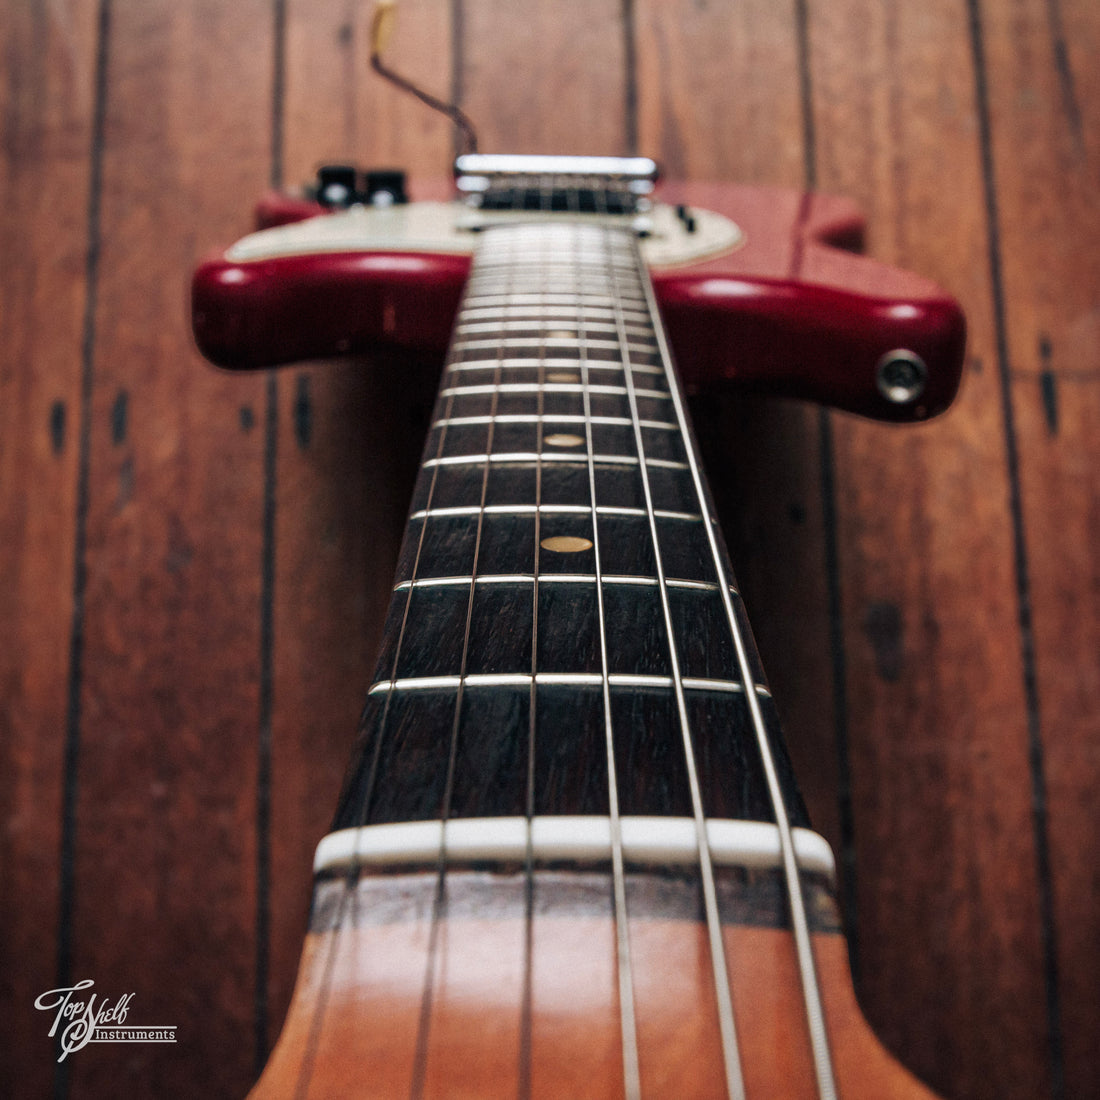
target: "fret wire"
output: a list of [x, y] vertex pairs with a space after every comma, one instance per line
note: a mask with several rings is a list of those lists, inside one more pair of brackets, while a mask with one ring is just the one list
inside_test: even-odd
[[[497, 320], [459, 322], [455, 327], [456, 334], [485, 332], [536, 330], [547, 318], [540, 318], [501, 320], [498, 316]], [[626, 330], [629, 335], [648, 342], [652, 338], [649, 329], [639, 325], [627, 325]], [[592, 331], [617, 333], [614, 321], [602, 322], [589, 322], [588, 329]], [[566, 328], [564, 324], [558, 328]]]
[[[534, 684], [570, 684], [600, 686], [603, 681], [602, 675], [593, 673], [537, 672], [531, 673], [485, 673], [416, 677], [404, 677], [394, 680], [378, 681], [369, 687], [367, 695], [412, 691], [426, 691], [457, 688], [462, 684], [478, 687], [507, 686], [530, 686]], [[608, 673], [608, 684], [613, 687], [673, 687], [675, 683], [673, 676], [654, 674]], [[716, 692], [728, 694], [744, 693], [744, 685], [741, 681], [698, 677], [683, 677], [680, 681], [686, 691]], [[753, 683], [753, 690], [760, 698], [771, 698], [771, 691], [765, 684]]]
[[[534, 300], [526, 302], [500, 295], [481, 294], [480, 299], [484, 304], [477, 304], [477, 296], [468, 298], [469, 306], [463, 310], [463, 317], [542, 322], [546, 318], [577, 324], [576, 294], [556, 296], [557, 300], [551, 302], [546, 294], [531, 296]], [[614, 310], [611, 305], [597, 303], [590, 294], [586, 314], [602, 325], [614, 321]], [[625, 307], [624, 317], [633, 324], [643, 326], [648, 325], [648, 316], [645, 310]]]
[[[575, 295], [557, 294], [536, 295], [532, 294], [521, 294], [508, 296], [492, 293], [475, 293], [471, 299], [472, 303], [483, 303], [487, 306], [514, 305], [542, 306], [547, 305], [572, 305], [575, 301]], [[610, 297], [592, 297], [592, 302], [608, 309], [614, 309], [614, 302]]]
[[[537, 337], [508, 337], [496, 339], [457, 339], [453, 345], [456, 350], [483, 348], [513, 348], [530, 346]], [[575, 348], [575, 341], [568, 337], [551, 337], [545, 339], [545, 348], [552, 349], [562, 347]], [[595, 340], [590, 342], [591, 347], [609, 350], [617, 350], [619, 346], [618, 340]]]
[[[457, 362], [448, 367], [448, 372], [458, 374], [494, 370], [496, 363], [485, 360], [474, 359]], [[503, 364], [505, 368], [513, 370], [537, 370], [539, 363], [528, 357], [515, 356], [510, 358]], [[579, 367], [577, 360], [570, 357], [546, 358], [543, 365], [562, 371], [575, 370]], [[589, 363], [590, 370], [617, 373], [622, 369], [617, 361], [597, 360]], [[663, 376], [663, 371], [658, 367], [646, 364], [640, 364], [635, 367], [636, 372], [659, 376]]]
[[[489, 384], [478, 384], [448, 387], [441, 391], [442, 396], [454, 396], [502, 393], [534, 393], [540, 391], [550, 393], [572, 393], [579, 394], [585, 391], [585, 387], [576, 383], [504, 383], [499, 385]], [[587, 387], [588, 392], [595, 394], [624, 396], [626, 392], [623, 386], [598, 384]], [[669, 396], [666, 392], [654, 390], [637, 390], [638, 396], [658, 400], [668, 400]]]
[[[432, 429], [444, 426], [471, 426], [487, 424], [492, 418], [501, 423], [584, 424], [583, 415], [561, 414], [498, 414], [494, 417], [481, 416], [455, 417], [435, 420], [431, 425]], [[595, 416], [590, 419], [594, 425], [609, 426], [630, 426], [632, 422], [627, 417]], [[678, 431], [680, 426], [672, 422], [649, 420], [642, 419], [639, 424], [644, 428]]]
[[633, 981], [626, 902], [624, 864], [611, 710], [608, 651], [601, 570], [593, 437], [591, 418], [591, 392], [588, 385], [585, 323], [583, 313], [586, 302], [582, 297], [580, 303], [579, 340], [585, 422], [585, 431], [590, 498], [592, 509], [592, 533], [597, 602], [609, 796], [609, 816], [612, 844], [612, 865], [619, 986], [620, 1018], [623, 1045], [624, 1089], [628, 1100], [640, 1100], [640, 1073], [634, 1003]]
[[[420, 510], [410, 515], [409, 520], [435, 517], [455, 517], [476, 515], [480, 513], [500, 515], [581, 514], [587, 514], [591, 509], [584, 505], [544, 504], [534, 505], [487, 505], [483, 507], [472, 505]], [[596, 511], [598, 515], [644, 517], [647, 513], [643, 509], [624, 506], [597, 506]], [[685, 513], [658, 509], [654, 514], [659, 518], [677, 521], [698, 522], [704, 518], [698, 513]], [[536, 473], [541, 472], [541, 462], [536, 462]]]
[[[413, 588], [463, 585], [473, 582], [474, 578], [467, 576], [451, 577], [434, 577], [403, 581], [394, 586], [393, 591], [404, 591]], [[541, 575], [538, 579], [538, 584], [582, 583], [595, 585], [597, 578], [592, 574], [552, 574]], [[657, 578], [636, 575], [613, 575], [605, 574], [601, 577], [603, 585], [624, 584], [642, 586], [657, 586]], [[530, 583], [535, 581], [533, 574], [490, 574], [478, 576], [476, 580], [477, 585], [497, 583]], [[718, 590], [718, 585], [712, 582], [665, 577], [665, 587], [713, 592]], [[731, 594], [737, 594], [737, 588], [730, 587]]]
[[[578, 455], [561, 452], [507, 452], [499, 454], [458, 455], [431, 459], [423, 463], [424, 467], [468, 465], [480, 465], [486, 462], [497, 463], [556, 462], [583, 464]], [[600, 454], [593, 457], [598, 464], [621, 465], [638, 465], [638, 458], [634, 456]], [[679, 461], [649, 458], [645, 465], [660, 468], [690, 470], [689, 463]]]
[[[792, 924], [820, 1100], [836, 1100], [837, 1094], [821, 995], [791, 827], [763, 715], [755, 692], [746, 692], [746, 696], [779, 834], [783, 872], [792, 914]], [[714, 517], [704, 524], [728, 624], [735, 647], [739, 669], [745, 684], [752, 680], [747, 644], [742, 635], [730, 595], [731, 588], [715, 532]], [[701, 511], [708, 513], [708, 499], [689, 429], [679, 384], [674, 368], [667, 371], [670, 395], [684, 438], [692, 477]], [[644, 289], [654, 321], [654, 332], [664, 363], [672, 362], [651, 283], [635, 242]]]
[[[497, 306], [483, 307], [470, 306], [462, 311], [462, 317], [486, 317], [490, 319], [488, 323], [496, 323], [509, 317], [515, 320], [527, 320], [529, 314], [531, 323], [540, 323], [550, 319], [575, 324], [577, 319], [577, 310], [574, 305], [543, 305], [538, 307], [513, 304], [503, 298]], [[615, 313], [609, 308], [591, 310], [593, 314], [598, 313], [612, 321]]]
[[[529, 368], [536, 371], [541, 365], [554, 368], [577, 368], [578, 362], [577, 357], [548, 355], [541, 359], [527, 355], [509, 355], [500, 363], [503, 367], [513, 369]], [[469, 370], [484, 370], [495, 369], [498, 360], [476, 358], [453, 361], [447, 370], [458, 372]], [[590, 369], [621, 372], [621, 363], [617, 360], [608, 359], [590, 361]], [[661, 374], [659, 368], [652, 368], [649, 373]], [[528, 347], [530, 342], [526, 340], [521, 346]]]
[[[645, 457], [643, 434], [637, 423], [639, 416], [629, 351], [624, 340], [623, 363], [629, 404], [635, 425], [635, 438], [646, 508], [648, 514], [658, 581], [658, 587], [668, 640], [673, 686], [682, 734], [697, 842], [707, 928], [716, 994], [729, 1100], [745, 1100], [745, 1090], [717, 899], [699, 777], [692, 742], [668, 594], [664, 581], [664, 570]], [[635, 245], [636, 273], [643, 267], [640, 255]], [[652, 322], [654, 329], [659, 331], [659, 320], [654, 310]], [[744, 684], [751, 683], [751, 676], [744, 676]], [[753, 692], [745, 692], [747, 698], [753, 698]], [[611, 230], [604, 232], [610, 238]]]

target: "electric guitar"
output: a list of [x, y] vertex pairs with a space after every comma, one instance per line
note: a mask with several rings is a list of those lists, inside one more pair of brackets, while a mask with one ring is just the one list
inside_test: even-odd
[[645, 159], [465, 156], [457, 161], [458, 200], [429, 187], [411, 204], [399, 174], [327, 169], [312, 198], [269, 197], [258, 211], [263, 228], [198, 268], [192, 288], [197, 343], [213, 362], [236, 369], [365, 352], [382, 344], [447, 353], [395, 579], [382, 651], [332, 829], [317, 848], [311, 922], [289, 1017], [254, 1097], [437, 1097], [914, 1098], [931, 1096], [874, 1039], [855, 1003], [834, 897], [834, 863], [828, 844], [809, 828], [692, 439], [684, 393], [726, 383], [805, 398], [884, 420], [919, 421], [946, 409], [959, 384], [965, 335], [960, 308], [932, 284], [843, 251], [858, 241], [860, 218], [843, 200], [716, 185], [654, 185], [656, 167]]

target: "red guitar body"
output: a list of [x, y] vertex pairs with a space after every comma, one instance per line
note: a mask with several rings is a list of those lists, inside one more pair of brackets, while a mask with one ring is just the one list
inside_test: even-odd
[[[736, 247], [700, 260], [650, 270], [678, 369], [689, 390], [725, 383], [808, 400], [879, 419], [903, 421], [923, 420], [944, 411], [958, 390], [965, 344], [965, 322], [958, 304], [931, 282], [852, 253], [862, 244], [863, 221], [855, 205], [844, 199], [721, 184], [669, 183], [658, 188], [659, 202], [722, 214], [740, 228], [744, 237]], [[199, 267], [193, 282], [194, 331], [201, 351], [214, 362], [229, 368], [249, 368], [363, 352], [381, 344], [444, 353], [469, 267], [468, 254], [425, 250], [374, 250], [366, 248], [238, 260], [218, 256]], [[907, 400], [890, 400], [879, 377], [884, 362], [900, 350], [923, 362], [928, 374], [919, 393]], [[318, 203], [271, 194], [258, 205], [259, 228], [285, 225], [328, 213]], [[447, 190], [442, 186], [414, 188], [413, 198], [439, 199]]]
[[[286, 1026], [253, 1097], [364, 1096], [364, 1071], [376, 1096], [642, 1096], [650, 1096], [823, 1098], [839, 1094], [862, 1100], [924, 1100], [932, 1095], [889, 1058], [861, 1019], [853, 994], [842, 937], [836, 924], [811, 931], [801, 907], [805, 890], [790, 842], [790, 928], [785, 911], [766, 927], [732, 919], [723, 925], [714, 900], [705, 928], [694, 916], [628, 921], [623, 879], [623, 902], [616, 902], [614, 923], [602, 912], [595, 918], [567, 902], [561, 916], [545, 921], [533, 900], [525, 917], [505, 907], [495, 891], [511, 889], [506, 866], [497, 874], [468, 873], [455, 841], [440, 839], [437, 861], [405, 887], [393, 878], [364, 872], [367, 848], [390, 827], [383, 822], [379, 833], [365, 811], [345, 816], [343, 798], [335, 827], [319, 848], [311, 929]], [[487, 233], [469, 298], [463, 300], [456, 347], [474, 354], [473, 360], [450, 360], [448, 370], [483, 369], [481, 344], [496, 347], [495, 378], [510, 347], [516, 347], [515, 362], [531, 368], [521, 348], [579, 347], [584, 325], [559, 319], [615, 300], [621, 278], [633, 277], [638, 288], [641, 263], [648, 265], [659, 309], [682, 380], [695, 390], [723, 382], [804, 398], [881, 419], [918, 421], [943, 411], [959, 385], [965, 337], [964, 320], [957, 304], [930, 283], [853, 255], [848, 249], [859, 245], [863, 226], [856, 209], [842, 200], [716, 185], [667, 185], [657, 197], [660, 205], [629, 214], [642, 242], [600, 265], [596, 234], [582, 227], [571, 232], [587, 242], [572, 252], [552, 252], [556, 227], [528, 227], [527, 207], [504, 212], [484, 199], [484, 208], [439, 202], [428, 192], [422, 204], [358, 205], [330, 215], [315, 203], [274, 196], [262, 202], [257, 215], [261, 230], [200, 267], [194, 278], [193, 325], [200, 348], [214, 362], [230, 368], [248, 368], [367, 351], [382, 344], [443, 354], [448, 348], [470, 269], [477, 228], [513, 224]], [[541, 385], [546, 360], [538, 359], [539, 384], [499, 384], [488, 416], [451, 410], [488, 386], [446, 382], [432, 457], [425, 460], [425, 510], [413, 516], [433, 537], [407, 535], [416, 564], [397, 588], [438, 585], [451, 590], [453, 577], [466, 586], [466, 631], [454, 678], [416, 670], [413, 664], [396, 662], [402, 638], [423, 628], [443, 652], [448, 621], [416, 609], [436, 607], [431, 597], [407, 595], [392, 655], [379, 660], [389, 670], [371, 691], [435, 691], [443, 681], [461, 686], [478, 678], [467, 674], [466, 657], [482, 581], [531, 584], [519, 598], [542, 600], [544, 587], [537, 565], [532, 576], [485, 564], [484, 575], [472, 564], [454, 565], [444, 557], [478, 527], [471, 563], [478, 559], [490, 474], [491, 434], [485, 437], [486, 454], [461, 449], [473, 438], [456, 435], [458, 451], [443, 453], [448, 431], [459, 432], [485, 419], [495, 424], [498, 392], [539, 390], [537, 401], [501, 418], [531, 450], [491, 452], [502, 468], [536, 464], [534, 505], [524, 503], [519, 490], [505, 490], [507, 508], [527, 508], [550, 524], [558, 504], [541, 501], [542, 462], [572, 462], [569, 452], [554, 450], [584, 443], [580, 436], [542, 431], [563, 413], [546, 413]], [[591, 362], [630, 383], [622, 387], [581, 384], [568, 370], [565, 381], [548, 376], [547, 392], [583, 390], [590, 482], [582, 489], [592, 504], [565, 503], [567, 509], [633, 510], [617, 504], [597, 506], [596, 467], [633, 461], [643, 472], [662, 462], [669, 468], [689, 470], [688, 462], [647, 456], [636, 401], [639, 392], [659, 402], [661, 420], [646, 423], [651, 430], [677, 429], [685, 456], [691, 448], [687, 421], [669, 422], [680, 400], [659, 339], [655, 332], [651, 301], [635, 290], [630, 318], [620, 305], [621, 357], [651, 355], [655, 361], [637, 367], [654, 371], [652, 385], [670, 389], [634, 390], [633, 372], [610, 360]], [[594, 451], [590, 397], [599, 389], [631, 395], [636, 453]], [[528, 888], [534, 900], [541, 862], [565, 859], [557, 849], [538, 847], [534, 838], [553, 817], [508, 818], [497, 802], [482, 821], [451, 820], [448, 792], [446, 811], [439, 814], [441, 829], [471, 825], [497, 837], [510, 823], [527, 837]], [[433, 904], [388, 920], [385, 900], [398, 891], [442, 884], [448, 854], [455, 858], [446, 872], [446, 897], [456, 899], [470, 889], [469, 917], [450, 918], [444, 910], [440, 885]], [[503, 720], [488, 722], [465, 735], [478, 745], [479, 761], [497, 758], [483, 744], [496, 736], [504, 756], [535, 728]], [[561, 644], [573, 668], [586, 659], [577, 655], [574, 619], [565, 620], [561, 643], [551, 643], [553, 614], [547, 602], [528, 650], [545, 654], [549, 645]], [[472, 477], [480, 480], [480, 503], [473, 511], [435, 488], [439, 464], [450, 464], [452, 489]], [[415, 727], [427, 746], [445, 744], [444, 732], [429, 717], [406, 719], [393, 743], [405, 746]], [[408, 782], [417, 808], [432, 770], [420, 765], [429, 752], [406, 751]], [[658, 513], [681, 522], [703, 521], [703, 492], [674, 498], [674, 509]], [[589, 537], [538, 540], [539, 553], [586, 553], [596, 545]], [[643, 756], [629, 757], [631, 784], [662, 789], [667, 768], [647, 773]], [[519, 675], [512, 667], [521, 658], [494, 657], [485, 664], [504, 676], [488, 675], [490, 690], [501, 691]], [[684, 534], [658, 536], [647, 471], [639, 476], [651, 514], [654, 554]], [[483, 263], [493, 272], [493, 247], [500, 241], [522, 242], [488, 280]], [[600, 602], [601, 637], [637, 627], [630, 615], [605, 624]], [[604, 651], [605, 730], [612, 728], [611, 675]], [[700, 646], [714, 642], [700, 617], [684, 621], [684, 632], [699, 631]], [[492, 766], [472, 768], [478, 782], [498, 790]], [[455, 695], [452, 744], [457, 744], [463, 714], [461, 697]], [[437, 822], [420, 820], [416, 812], [395, 819], [415, 830]], [[731, 601], [727, 615], [731, 637], [744, 647]], [[739, 681], [701, 680], [741, 687], [753, 673], [746, 662]], [[346, 804], [360, 805], [360, 787], [350, 779]], [[468, 855], [468, 860], [519, 859], [517, 846], [506, 856]], [[334, 844], [350, 853], [347, 866], [328, 855]], [[731, 888], [752, 890], [759, 881], [748, 873]], [[592, 578], [599, 591], [615, 577], [615, 569]], [[635, 820], [646, 823], [663, 820], [651, 806]], [[369, 713], [383, 726], [389, 698]], [[348, 775], [374, 777], [373, 764], [354, 767]], [[541, 672], [529, 672], [531, 698], [538, 694]], [[816, 912], [832, 912], [832, 898], [819, 895]], [[710, 847], [699, 846], [699, 860], [710, 869]], [[551, 733], [560, 736], [567, 724], [546, 720]], [[501, 637], [523, 631], [497, 621]], [[619, 826], [617, 795], [608, 836]], [[360, 744], [367, 744], [370, 718], [364, 717]], [[685, 702], [680, 719], [686, 737], [690, 736]], [[664, 573], [656, 566], [653, 584], [665, 586]], [[603, 564], [610, 540], [592, 559]], [[587, 379], [588, 358], [564, 361], [583, 363], [581, 378]], [[435, 524], [456, 523], [437, 538]], [[649, 729], [647, 723], [632, 719], [627, 728]], [[697, 580], [671, 580], [669, 584], [707, 585]], [[572, 424], [582, 418], [571, 412], [559, 423]], [[744, 1029], [739, 1041], [733, 1034], [735, 1018]], [[390, 771], [394, 783], [404, 774], [395, 764]], [[734, 739], [733, 726], [726, 722], [725, 742]], [[542, 194], [524, 184], [511, 191]], [[671, 610], [665, 625], [673, 646]], [[727, 590], [723, 572], [713, 588]], [[751, 823], [739, 820], [728, 823], [737, 830]], [[639, 880], [652, 885], [662, 880], [641, 875]], [[439, 928], [440, 958], [432, 947]], [[587, 595], [569, 594], [579, 607]], [[697, 565], [680, 565], [693, 578]], [[680, 640], [675, 647], [687, 653], [691, 646]], [[572, 197], [575, 210], [581, 202], [579, 189]], [[592, 537], [604, 529], [593, 519]], [[398, 864], [413, 858], [404, 848]], [[427, 579], [415, 579], [420, 564]], [[777, 823], [781, 802], [773, 799]], [[358, 924], [360, 912], [373, 915]]]

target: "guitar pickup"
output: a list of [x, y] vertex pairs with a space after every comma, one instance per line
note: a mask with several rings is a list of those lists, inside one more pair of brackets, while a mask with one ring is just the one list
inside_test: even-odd
[[652, 159], [640, 157], [527, 156], [516, 155], [468, 154], [457, 158], [455, 165], [456, 187], [469, 206], [484, 211], [552, 212], [617, 216], [631, 216], [648, 211], [650, 194], [658, 177], [658, 167]]

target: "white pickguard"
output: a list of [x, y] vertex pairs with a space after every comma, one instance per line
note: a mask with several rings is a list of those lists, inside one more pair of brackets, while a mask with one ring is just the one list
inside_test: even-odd
[[[459, 203], [423, 202], [385, 207], [361, 206], [254, 233], [243, 238], [227, 251], [227, 260], [245, 262], [287, 256], [352, 251], [402, 252], [415, 251], [463, 254], [473, 253], [478, 230], [495, 224], [568, 219], [590, 222], [601, 220], [602, 215], [527, 212], [482, 212]], [[690, 212], [696, 226], [690, 233], [673, 207], [656, 203], [648, 212], [633, 217], [611, 216], [604, 219], [619, 225], [644, 219], [649, 234], [641, 239], [642, 256], [649, 267], [666, 267], [689, 263], [734, 250], [744, 244], [744, 233], [730, 218], [693, 207]]]

